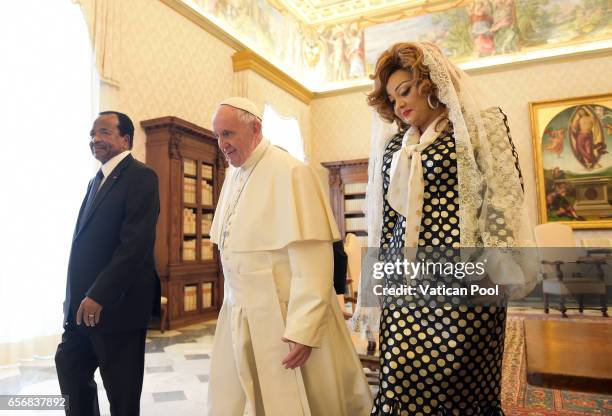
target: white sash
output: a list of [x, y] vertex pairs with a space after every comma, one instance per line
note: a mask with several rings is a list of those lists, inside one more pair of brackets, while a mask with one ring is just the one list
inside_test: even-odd
[[416, 127], [412, 126], [404, 135], [402, 143], [402, 148], [393, 155], [390, 171], [390, 182], [387, 194], [387, 200], [393, 209], [406, 218], [405, 241], [405, 247], [417, 247], [422, 214], [424, 185], [421, 152], [438, 138], [440, 129], [436, 129], [441, 117], [433, 121], [422, 135]]

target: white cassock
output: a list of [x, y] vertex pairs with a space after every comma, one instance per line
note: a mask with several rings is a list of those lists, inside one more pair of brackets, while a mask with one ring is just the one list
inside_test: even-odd
[[[210, 416], [264, 415], [269, 416], [358, 416], [370, 414], [372, 400], [370, 391], [333, 291], [333, 261], [332, 242], [339, 237], [329, 204], [314, 171], [279, 148], [263, 139], [242, 167], [229, 169], [221, 193], [211, 232], [211, 240], [219, 246], [225, 279], [223, 304], [218, 319], [212, 356], [207, 408]], [[293, 370], [284, 368], [281, 362], [290, 351], [288, 344], [281, 341], [281, 337], [312, 347], [312, 353], [303, 367]]]

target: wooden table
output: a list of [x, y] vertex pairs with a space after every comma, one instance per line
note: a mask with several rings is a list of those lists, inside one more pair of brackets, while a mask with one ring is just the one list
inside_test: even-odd
[[527, 381], [531, 384], [542, 387], [608, 394], [612, 394], [612, 321], [599, 323], [579, 321], [563, 321], [527, 319], [524, 321], [527, 365]]

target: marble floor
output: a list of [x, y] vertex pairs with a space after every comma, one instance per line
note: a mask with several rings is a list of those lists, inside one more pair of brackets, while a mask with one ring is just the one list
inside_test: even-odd
[[[145, 360], [145, 373], [141, 403], [141, 414], [147, 416], [190, 415], [205, 416], [206, 396], [215, 323], [213, 321], [182, 328], [177, 331], [166, 331], [163, 335], [158, 331], [148, 331]], [[0, 368], [0, 395], [56, 394], [60, 393], [53, 357], [39, 357], [38, 359], [12, 367]], [[98, 370], [94, 376], [97, 384], [101, 415], [110, 415], [108, 402]], [[0, 416], [11, 414], [22, 416], [62, 415], [63, 411], [40, 410], [36, 411], [0, 411]]]
[[[141, 414], [148, 416], [167, 416], [172, 415], [205, 416], [206, 399], [212, 347], [216, 321], [210, 321], [176, 330], [167, 331], [162, 335], [159, 331], [149, 331], [147, 335], [145, 362], [145, 373], [141, 403]], [[60, 393], [53, 357], [40, 357], [34, 360], [9, 367], [0, 367], [0, 395], [56, 394]], [[108, 402], [98, 370], [95, 377], [97, 383], [101, 414], [110, 415]], [[0, 416], [8, 415], [25, 416], [62, 415], [64, 411], [4, 411], [0, 410]], [[542, 311], [527, 307], [512, 307], [510, 313], [542, 315]], [[353, 339], [358, 352], [365, 353], [366, 343], [355, 335]], [[364, 369], [369, 380], [374, 394], [378, 378], [367, 369]], [[601, 316], [597, 311], [585, 311], [585, 316]], [[551, 311], [551, 317], [561, 315], [556, 311]], [[573, 315], [579, 315], [576, 311]]]

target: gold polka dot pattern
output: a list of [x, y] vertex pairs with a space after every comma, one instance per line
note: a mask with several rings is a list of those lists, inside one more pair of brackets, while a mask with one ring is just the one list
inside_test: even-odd
[[[500, 392], [505, 320], [505, 309], [497, 307], [468, 307], [464, 305], [441, 307], [428, 307], [425, 302], [411, 302], [401, 297], [385, 297], [383, 301], [380, 330], [380, 359], [381, 367], [379, 389], [371, 415], [486, 415], [500, 408]], [[458, 212], [459, 208], [456, 155], [452, 131], [446, 131], [422, 153], [421, 160], [423, 166], [425, 183], [421, 226], [419, 230], [418, 258], [439, 260], [453, 257], [460, 240]], [[401, 132], [389, 142], [383, 158], [383, 231], [381, 235], [381, 260], [394, 261], [404, 245], [405, 218], [391, 208], [386, 200], [389, 181], [389, 171], [393, 154], [401, 148], [402, 136]], [[391, 279], [387, 284], [402, 284], [404, 277], [398, 276], [395, 282]]]

